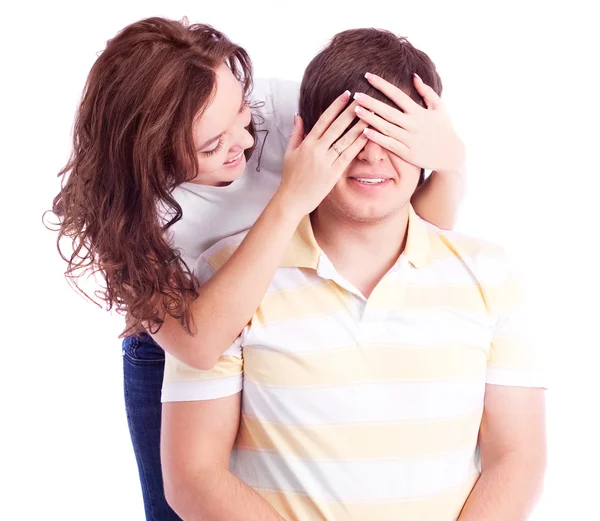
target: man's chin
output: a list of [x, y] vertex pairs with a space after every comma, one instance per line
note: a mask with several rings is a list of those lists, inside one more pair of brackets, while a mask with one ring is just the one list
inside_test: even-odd
[[393, 216], [394, 212], [382, 210], [381, 208], [354, 208], [354, 209], [346, 207], [343, 213], [345, 218], [349, 222], [353, 222], [357, 224], [369, 225], [370, 224], [375, 224]]
[[362, 202], [353, 202], [349, 204], [334, 204], [332, 209], [338, 216], [349, 222], [353, 222], [366, 225], [379, 223], [387, 220], [392, 219], [400, 213], [409, 201], [404, 204], [398, 204], [398, 202], [383, 201], [378, 204], [373, 201], [368, 203]]

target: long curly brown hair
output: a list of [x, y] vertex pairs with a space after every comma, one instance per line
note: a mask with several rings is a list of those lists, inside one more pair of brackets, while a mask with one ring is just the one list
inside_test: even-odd
[[[252, 89], [252, 66], [247, 52], [211, 26], [150, 17], [129, 25], [110, 40], [90, 71], [74, 125], [72, 156], [58, 175], [62, 178], [60, 191], [54, 199], [52, 211], [58, 218], [58, 251], [67, 264], [65, 276], [82, 293], [96, 302], [127, 316], [127, 326], [121, 336], [159, 329], [166, 314], [176, 318], [189, 333], [193, 330], [190, 306], [196, 297], [197, 283], [177, 251], [166, 240], [165, 231], [182, 217], [182, 210], [172, 194], [173, 187], [196, 177], [198, 168], [192, 130], [193, 123], [211, 101], [216, 85], [216, 69], [225, 61], [243, 85], [246, 96]], [[80, 276], [98, 274], [102, 288], [92, 299], [79, 285]]]

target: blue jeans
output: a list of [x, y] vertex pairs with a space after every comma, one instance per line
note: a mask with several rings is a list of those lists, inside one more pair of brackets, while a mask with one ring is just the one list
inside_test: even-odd
[[146, 333], [135, 337], [124, 338], [122, 345], [123, 355], [124, 393], [127, 418], [134, 451], [137, 462], [142, 490], [146, 521], [182, 521], [165, 500], [160, 458], [161, 396], [165, 359], [164, 352]]

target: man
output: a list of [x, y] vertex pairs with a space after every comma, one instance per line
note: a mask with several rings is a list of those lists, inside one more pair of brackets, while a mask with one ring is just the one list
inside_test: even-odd
[[[526, 519], [539, 494], [545, 466], [544, 391], [532, 347], [525, 338], [519, 284], [501, 248], [452, 232], [443, 232], [422, 221], [410, 207], [410, 198], [420, 180], [421, 170], [393, 153], [407, 115], [418, 96], [411, 85], [414, 72], [439, 93], [442, 85], [430, 59], [407, 42], [384, 31], [369, 29], [342, 32], [313, 60], [305, 72], [299, 108], [308, 132], [328, 105], [345, 89], [352, 87], [363, 110], [357, 114], [371, 126], [370, 139], [325, 200], [301, 223], [268, 291], [248, 326], [211, 371], [197, 371], [169, 358], [163, 389], [163, 466], [167, 499], [185, 520], [349, 520], [514, 521]], [[242, 239], [238, 236], [219, 243], [199, 260], [195, 271], [201, 283], [209, 278]], [[372, 85], [378, 86], [390, 99], [378, 94]]]

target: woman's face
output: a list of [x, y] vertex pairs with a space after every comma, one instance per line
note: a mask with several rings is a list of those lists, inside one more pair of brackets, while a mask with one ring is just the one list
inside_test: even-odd
[[217, 76], [216, 94], [211, 102], [194, 124], [194, 142], [197, 152], [199, 171], [198, 175], [192, 182], [199, 184], [215, 186], [225, 186], [241, 176], [247, 163], [243, 152], [254, 145], [254, 141], [247, 129], [251, 120], [251, 113], [245, 99], [242, 85], [235, 77], [227, 65], [223, 64], [216, 70]]

